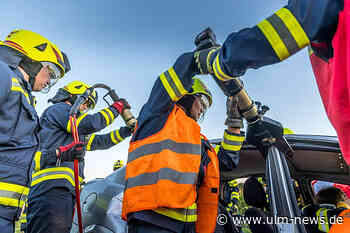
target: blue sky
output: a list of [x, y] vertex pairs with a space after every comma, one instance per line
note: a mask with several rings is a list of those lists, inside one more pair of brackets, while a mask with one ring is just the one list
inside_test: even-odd
[[[54, 95], [57, 89], [74, 80], [80, 80], [89, 84], [104, 83], [115, 89], [120, 96], [126, 98], [132, 106], [132, 111], [136, 116], [147, 99], [156, 77], [171, 66], [179, 55], [194, 48], [193, 42], [194, 36], [209, 25], [216, 33], [218, 41], [223, 42], [230, 32], [253, 26], [280, 8], [287, 4], [287, 1], [277, 0], [263, 1], [253, 0], [187, 1], [183, 0], [171, 1], [128, 1], [110, 0], [40, 1], [36, 0], [26, 1], [20, 0], [14, 4], [9, 1], [2, 3], [2, 19], [0, 23], [0, 40], [4, 39], [9, 32], [16, 28], [28, 29], [40, 33], [58, 45], [69, 57], [73, 70], [46, 95], [36, 94], [38, 101], [37, 111], [41, 114], [48, 105], [45, 100]], [[319, 96], [316, 84], [305, 49], [294, 56], [281, 63], [255, 70], [250, 70], [242, 78], [251, 97], [268, 105], [271, 109], [267, 115], [283, 123], [283, 125], [301, 134], [317, 134], [336, 135], [328, 121]], [[105, 176], [111, 172], [113, 161], [120, 158], [126, 161], [129, 139], [111, 149], [105, 151], [89, 152], [86, 157], [85, 176], [89, 179]], [[201, 124], [203, 133], [209, 138], [219, 138], [223, 135], [226, 109], [224, 96], [209, 76], [201, 76], [212, 92], [214, 104], [208, 111], [205, 119]], [[106, 133], [123, 125], [122, 120], [118, 120], [101, 133]], [[97, 109], [105, 107], [101, 97]], [[99, 91], [100, 96], [105, 92]]]

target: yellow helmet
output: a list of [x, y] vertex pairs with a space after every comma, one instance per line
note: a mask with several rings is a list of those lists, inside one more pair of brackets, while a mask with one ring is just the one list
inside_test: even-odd
[[207, 107], [210, 107], [212, 103], [212, 95], [211, 93], [206, 86], [199, 78], [195, 77], [193, 79], [192, 91], [187, 95], [191, 95], [202, 94], [206, 96], [209, 102], [209, 106]]
[[6, 46], [11, 48], [19, 52], [34, 61], [41, 62], [48, 62], [56, 65], [58, 69], [60, 74], [59, 78], [62, 78], [70, 69], [70, 65], [67, 56], [54, 44], [44, 37], [34, 32], [27, 30], [19, 29], [21, 30], [14, 30], [6, 37], [4, 41], [0, 41], [0, 46]]
[[[79, 95], [84, 94], [87, 89], [91, 87], [87, 84], [83, 82], [79, 81], [73, 81], [71, 82], [65, 86], [64, 86], [63, 90], [67, 91], [69, 94], [74, 95]], [[97, 93], [94, 89], [89, 96], [88, 99], [90, 103], [90, 106], [88, 106], [92, 109], [94, 108], [96, 104], [98, 99]]]
[[113, 171], [118, 169], [124, 166], [124, 162], [122, 160], [118, 160], [114, 163], [113, 167]]

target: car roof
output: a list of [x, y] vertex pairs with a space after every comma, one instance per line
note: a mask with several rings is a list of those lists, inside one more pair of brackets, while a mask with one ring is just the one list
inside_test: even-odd
[[[293, 149], [294, 153], [293, 157], [287, 159], [291, 174], [292, 177], [296, 179], [312, 179], [325, 180], [342, 183], [350, 184], [349, 167], [344, 160], [341, 153], [337, 137], [335, 136], [309, 135], [294, 134], [284, 136]], [[265, 161], [263, 157], [256, 147], [245, 142], [242, 147], [239, 164], [236, 168], [229, 172], [222, 172], [221, 175], [222, 179], [226, 180], [245, 177], [255, 175], [260, 175], [265, 174]], [[212, 144], [217, 145], [221, 143], [221, 139], [209, 140]]]

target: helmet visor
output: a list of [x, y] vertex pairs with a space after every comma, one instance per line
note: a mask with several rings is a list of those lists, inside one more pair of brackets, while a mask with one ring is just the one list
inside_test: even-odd
[[48, 85], [43, 89], [40, 91], [43, 93], [48, 93], [51, 87], [54, 86], [61, 77], [61, 74], [59, 68], [54, 64], [50, 62], [41, 62], [42, 66], [46, 69], [49, 74], [50, 81]]
[[207, 96], [203, 94], [197, 94], [196, 96], [198, 97], [202, 106], [202, 112], [198, 120], [200, 122], [202, 122], [204, 119], [206, 112], [208, 109], [210, 105], [210, 104], [209, 100]]

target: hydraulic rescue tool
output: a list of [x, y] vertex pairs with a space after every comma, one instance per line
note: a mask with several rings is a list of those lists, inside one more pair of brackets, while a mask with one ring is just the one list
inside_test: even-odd
[[[105, 102], [109, 105], [111, 105], [115, 102], [119, 100], [119, 98], [115, 91], [108, 86], [104, 84], [98, 84], [94, 85], [86, 90], [83, 94], [78, 96], [75, 102], [70, 111], [70, 117], [71, 129], [72, 135], [74, 139], [74, 142], [79, 142], [79, 135], [77, 126], [76, 121], [77, 123], [77, 115], [79, 108], [84, 102], [88, 100], [88, 98], [92, 93], [95, 88], [100, 88], [104, 89], [108, 91], [103, 98]], [[83, 233], [82, 218], [80, 199], [80, 195], [79, 170], [79, 163], [76, 158], [74, 161], [74, 175], [75, 183], [76, 203], [78, 220], [79, 232]], [[121, 115], [124, 121], [127, 126], [133, 129], [136, 124], [136, 118], [132, 114], [129, 109], [124, 109]], [[112, 102], [110, 103], [108, 100], [109, 97]]]
[[[238, 78], [234, 78], [224, 82], [220, 80], [213, 75], [213, 78], [226, 96], [231, 97], [231, 96], [238, 97], [238, 107], [241, 114], [247, 121], [249, 130], [246, 139], [250, 144], [256, 145], [260, 152], [266, 157], [267, 155], [267, 149], [269, 145], [273, 144], [282, 152], [289, 156], [293, 156], [293, 151], [292, 149], [283, 136], [283, 126], [278, 122], [262, 115], [268, 110], [268, 106], [262, 106], [259, 102], [259, 110], [255, 103], [253, 102], [244, 88], [243, 82]], [[202, 50], [213, 48], [219, 48], [220, 46], [216, 40], [216, 36], [212, 30], [208, 27], [196, 36], [194, 42], [196, 46], [196, 52]]]

